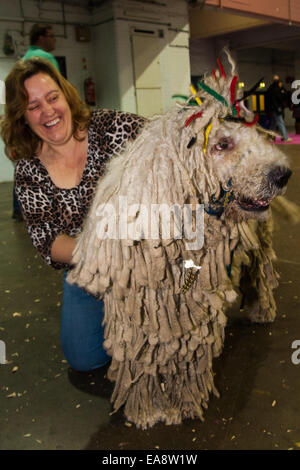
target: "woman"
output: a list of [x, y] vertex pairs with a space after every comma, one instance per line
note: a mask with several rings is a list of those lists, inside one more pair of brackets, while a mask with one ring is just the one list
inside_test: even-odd
[[[29, 234], [35, 247], [47, 263], [57, 269], [69, 269], [76, 241], [75, 236], [80, 232], [84, 217], [92, 200], [97, 182], [103, 173], [106, 161], [114, 154], [120, 151], [128, 139], [135, 138], [139, 130], [145, 122], [143, 118], [120, 112], [104, 110], [97, 110], [91, 113], [88, 107], [81, 101], [75, 88], [59, 74], [52, 64], [40, 58], [33, 58], [26, 61], [18, 61], [6, 79], [6, 96], [5, 117], [1, 124], [1, 134], [8, 150], [12, 152], [17, 163], [15, 171], [16, 191]], [[103, 303], [76, 286], [68, 285], [64, 273], [61, 331], [62, 347], [67, 360], [73, 369], [80, 371], [88, 371], [105, 365], [110, 359], [103, 348]]]

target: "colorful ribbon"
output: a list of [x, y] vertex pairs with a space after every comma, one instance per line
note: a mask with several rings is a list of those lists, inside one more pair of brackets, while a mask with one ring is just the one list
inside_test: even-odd
[[217, 62], [220, 69], [221, 75], [225, 77], [226, 79], [226, 74], [222, 65], [222, 64], [218, 58], [217, 57]]
[[212, 89], [207, 85], [204, 82], [198, 81], [197, 85], [209, 94], [215, 98], [219, 101], [224, 105], [228, 107], [228, 104], [225, 98]]
[[230, 89], [231, 103], [234, 104], [235, 102], [236, 86], [237, 81], [238, 79], [237, 75], [235, 75], [232, 80], [230, 85]]
[[205, 138], [203, 147], [203, 151], [204, 155], [206, 154], [208, 141], [208, 137], [210, 132], [211, 132], [212, 126], [212, 122], [210, 122], [206, 128], [205, 131]]
[[197, 96], [197, 92], [194, 86], [191, 83], [190, 88], [190, 89], [195, 98], [194, 98], [195, 100], [198, 104], [200, 107], [202, 104], [202, 103], [201, 99]]
[[185, 128], [186, 127], [195, 119], [202, 116], [203, 113], [201, 112], [199, 112], [194, 114], [188, 118], [185, 124]]
[[244, 124], [245, 126], [250, 127], [256, 124], [257, 124], [257, 123], [259, 119], [259, 115], [257, 114], [256, 114], [252, 122], [246, 122], [245, 120]]

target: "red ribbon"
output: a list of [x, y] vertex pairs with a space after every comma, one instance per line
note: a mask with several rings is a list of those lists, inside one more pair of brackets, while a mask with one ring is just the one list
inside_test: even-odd
[[238, 103], [235, 103], [234, 106], [237, 112], [237, 115], [239, 118], [240, 114], [240, 108]]
[[188, 118], [185, 124], [185, 128], [186, 127], [195, 119], [202, 116], [203, 113], [201, 112], [199, 112], [194, 114]]
[[226, 74], [222, 65], [219, 59], [217, 57], [217, 62], [220, 69], [221, 75], [225, 77], [226, 79]]
[[235, 92], [236, 84], [238, 79], [237, 75], [235, 75], [232, 80], [230, 85], [230, 89], [231, 103], [234, 104], [235, 98]]
[[244, 122], [244, 125], [248, 127], [255, 125], [258, 121], [259, 120], [259, 116], [257, 113], [252, 122]]

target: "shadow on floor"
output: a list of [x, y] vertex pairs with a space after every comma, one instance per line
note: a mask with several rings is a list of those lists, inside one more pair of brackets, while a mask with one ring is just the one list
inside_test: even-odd
[[[260, 325], [254, 325], [247, 319], [240, 316], [231, 319], [226, 329], [226, 338], [223, 352], [220, 358], [215, 359], [214, 363], [215, 381], [217, 388], [221, 393], [221, 399], [211, 396], [208, 409], [205, 413], [205, 420], [202, 424], [200, 420], [187, 420], [180, 425], [166, 426], [160, 422], [152, 428], [144, 431], [136, 429], [134, 425], [127, 423], [122, 410], [111, 416], [109, 424], [100, 427], [96, 433], [91, 437], [85, 448], [87, 450], [96, 449], [145, 450], [157, 448], [168, 450], [188, 450], [226, 448], [230, 423], [230, 418], [238, 415], [240, 411], [245, 407], [252, 392], [257, 371], [269, 349], [269, 343], [268, 327]], [[244, 374], [246, 368], [248, 373]], [[263, 342], [264, 347], [260, 348]]]

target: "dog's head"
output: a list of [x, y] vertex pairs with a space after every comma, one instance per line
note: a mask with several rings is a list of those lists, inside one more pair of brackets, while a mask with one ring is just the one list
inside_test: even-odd
[[224, 121], [217, 130], [209, 143], [208, 153], [213, 165], [214, 170], [221, 187], [219, 198], [222, 202], [223, 193], [230, 192], [230, 201], [226, 208], [227, 215], [231, 214], [240, 219], [257, 218], [261, 220], [267, 216], [271, 200], [285, 191], [288, 180], [291, 174], [287, 158], [269, 138], [264, 132], [260, 132], [256, 127], [247, 127], [242, 124]]
[[258, 125], [258, 117], [248, 110], [236, 90], [237, 76], [234, 69], [235, 65], [229, 55], [232, 70], [228, 76], [219, 62], [221, 72], [198, 83], [199, 89], [195, 93], [199, 106], [193, 112], [189, 111], [185, 123], [188, 150], [194, 154], [190, 159], [190, 171], [193, 175], [195, 186], [203, 179], [203, 167], [208, 178], [205, 184], [199, 184], [198, 191], [211, 214], [220, 214], [226, 211], [226, 215], [239, 219], [256, 218], [262, 220], [267, 217], [271, 200], [276, 196], [284, 193], [291, 172], [287, 158], [273, 142], [274, 134]]

